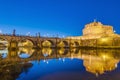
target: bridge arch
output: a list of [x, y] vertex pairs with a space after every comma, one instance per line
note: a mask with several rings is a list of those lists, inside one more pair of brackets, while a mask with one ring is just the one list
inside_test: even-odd
[[42, 41], [41, 45], [42, 43], [42, 47], [54, 47], [55, 45], [55, 43], [51, 40], [46, 40]]
[[6, 38], [0, 37], [0, 47], [7, 47], [9, 44], [9, 42]]
[[21, 47], [33, 47], [35, 44], [33, 40], [24, 38], [24, 39], [19, 40], [18, 42], [18, 46]]
[[79, 42], [75, 41], [75, 43], [74, 41], [75, 47], [79, 47], [80, 46]]
[[79, 42], [75, 41], [71, 41], [70, 43], [70, 47], [79, 47]]
[[57, 46], [62, 48], [70, 46], [68, 45], [70, 44], [66, 41], [60, 41]]

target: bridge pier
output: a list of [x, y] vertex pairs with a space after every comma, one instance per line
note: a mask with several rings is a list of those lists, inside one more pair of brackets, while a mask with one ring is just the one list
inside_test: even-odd
[[18, 48], [18, 42], [16, 41], [10, 41], [8, 47], [8, 49], [12, 50], [11, 49], [13, 50], [17, 50]]

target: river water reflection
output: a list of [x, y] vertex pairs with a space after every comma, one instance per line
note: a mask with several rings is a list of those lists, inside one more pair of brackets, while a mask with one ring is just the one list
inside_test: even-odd
[[4, 49], [0, 50], [0, 80], [120, 80], [120, 57], [120, 50], [108, 49], [79, 49], [75, 48], [71, 49], [63, 49], [65, 48], [58, 49], [44, 48], [37, 50], [30, 48], [19, 48], [19, 50], [10, 50]]

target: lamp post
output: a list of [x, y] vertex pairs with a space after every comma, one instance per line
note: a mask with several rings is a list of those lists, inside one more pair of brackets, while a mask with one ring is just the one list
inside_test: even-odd
[[38, 42], [39, 46], [40, 48], [41, 46], [41, 41], [40, 36], [40, 32], [38, 32], [38, 40], [39, 44]]
[[38, 32], [38, 36], [40, 39], [40, 32]]
[[13, 34], [11, 35], [15, 36], [16, 32], [15, 28], [13, 31]]

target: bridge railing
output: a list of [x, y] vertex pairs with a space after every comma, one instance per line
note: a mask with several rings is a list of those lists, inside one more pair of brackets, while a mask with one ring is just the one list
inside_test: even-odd
[[[66, 38], [65, 37], [53, 36], [39, 36], [41, 38], [50, 39], [65, 39], [70, 40]], [[17, 34], [14, 36], [21, 37], [28, 37], [37, 38], [38, 36], [32, 35], [27, 35]], [[0, 36], [13, 36], [13, 34], [0, 34]], [[70, 38], [71, 41], [73, 39]], [[75, 39], [74, 38], [74, 40], [75, 40]]]
[[[29, 35], [16, 34], [15, 36], [22, 37], [34, 37], [35, 38], [39, 36]], [[42, 38], [59, 38], [59, 37], [47, 36], [48, 37], [42, 36], [39, 37]], [[2, 34], [1, 32], [0, 36], [13, 36], [13, 34]]]
[[[35, 37], [37, 36], [29, 35], [25, 35], [17, 34], [14, 36], [26, 36], [24, 37], [28, 36], [31, 37]], [[13, 36], [13, 34], [2, 34], [1, 32], [0, 36]]]

